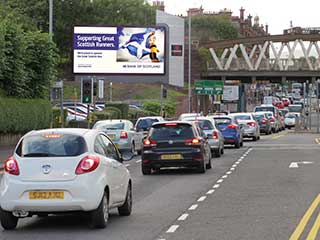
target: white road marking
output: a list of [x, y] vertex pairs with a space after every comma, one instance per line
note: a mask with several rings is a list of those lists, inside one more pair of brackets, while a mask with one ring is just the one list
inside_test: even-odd
[[224, 179], [228, 177], [228, 176], [229, 175], [225, 175], [221, 177]]
[[178, 221], [182, 221], [186, 220], [189, 215], [190, 214], [182, 214], [178, 219]]
[[238, 164], [235, 164], [231, 166], [234, 168], [237, 167]]
[[129, 164], [125, 164], [126, 167], [129, 167], [131, 165]]
[[220, 179], [216, 182], [218, 183], [222, 183], [223, 181], [223, 179]]
[[167, 233], [173, 233], [178, 229], [179, 225], [172, 225], [167, 231]]
[[243, 160], [244, 158], [245, 157], [240, 157], [239, 160]]
[[197, 201], [197, 202], [201, 202], [205, 200], [207, 197], [205, 196], [201, 196]]
[[139, 163], [143, 160], [139, 159], [141, 160], [137, 160], [136, 163]]
[[233, 167], [229, 169], [232, 171], [234, 171], [236, 169]]
[[297, 163], [296, 162], [292, 162], [289, 166], [289, 168], [298, 168], [299, 167]]
[[215, 184], [213, 187], [213, 189], [219, 188], [221, 186], [219, 184]]
[[214, 189], [212, 189], [210, 190], [205, 194], [212, 194], [216, 191]]
[[198, 204], [193, 204], [195, 205], [190, 206], [188, 210], [195, 210], [198, 206]]
[[232, 171], [229, 171], [225, 173], [228, 174], [228, 175], [232, 173]]

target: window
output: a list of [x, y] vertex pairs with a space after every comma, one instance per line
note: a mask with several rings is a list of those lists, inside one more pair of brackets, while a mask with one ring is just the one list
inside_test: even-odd
[[100, 140], [100, 135], [97, 137], [96, 137], [94, 145], [94, 151], [99, 154], [106, 156], [104, 149], [104, 148], [101, 138]]
[[118, 152], [113, 144], [106, 136], [102, 135], [98, 136], [100, 137], [104, 150], [106, 156], [113, 159], [118, 160], [119, 160], [119, 157]]
[[189, 139], [194, 137], [194, 132], [193, 134], [192, 126], [188, 124], [180, 124], [169, 126], [164, 125], [160, 124], [162, 125], [156, 125], [152, 130], [150, 136], [151, 139], [158, 140], [166, 140], [171, 139], [178, 140]]

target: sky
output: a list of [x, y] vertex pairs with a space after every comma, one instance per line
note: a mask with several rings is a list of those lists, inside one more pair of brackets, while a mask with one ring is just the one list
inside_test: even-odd
[[[290, 28], [290, 21], [292, 21], [293, 26], [310, 27], [320, 27], [319, 8], [320, 10], [320, 0], [306, 0], [302, 1], [296, 0], [241, 0], [160, 0], [165, 2], [165, 12], [176, 15], [185, 15], [188, 8], [200, 7], [202, 5], [205, 11], [213, 12], [217, 12], [225, 8], [230, 9], [236, 17], [240, 15], [239, 10], [242, 6], [245, 10], [245, 18], [250, 14], [254, 17], [254, 16], [258, 15], [260, 19], [260, 24], [269, 24], [269, 33], [274, 34], [282, 34], [284, 29]], [[153, 0], [147, 0], [152, 4]]]

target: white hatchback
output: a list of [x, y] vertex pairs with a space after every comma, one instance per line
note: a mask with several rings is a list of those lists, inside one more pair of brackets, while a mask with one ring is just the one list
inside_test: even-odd
[[[132, 187], [131, 178], [128, 170], [122, 163], [123, 159], [110, 139], [103, 133], [97, 130], [79, 129], [49, 129], [29, 132], [20, 139], [12, 157], [5, 161], [5, 172], [0, 184], [0, 216], [1, 224], [4, 229], [14, 229], [17, 225], [18, 219], [34, 215], [43, 216], [52, 214], [85, 212], [93, 228], [104, 228], [108, 221], [109, 209], [117, 207], [120, 215], [130, 215], [132, 207]], [[127, 155], [125, 160], [129, 160], [132, 156]]]

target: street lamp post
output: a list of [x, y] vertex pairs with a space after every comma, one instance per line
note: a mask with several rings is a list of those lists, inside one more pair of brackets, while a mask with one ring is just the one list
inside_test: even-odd
[[49, 35], [50, 39], [52, 39], [53, 29], [53, 0], [49, 0]]
[[189, 33], [188, 46], [189, 46], [188, 53], [188, 111], [190, 114], [191, 110], [191, 14], [189, 11], [189, 25], [188, 29]]

